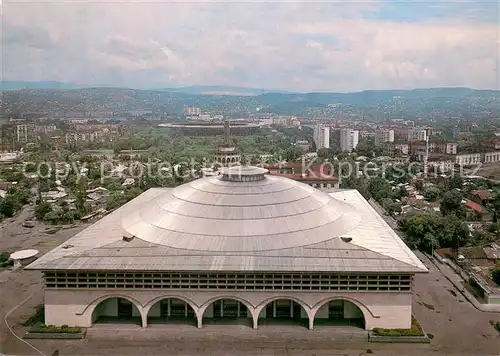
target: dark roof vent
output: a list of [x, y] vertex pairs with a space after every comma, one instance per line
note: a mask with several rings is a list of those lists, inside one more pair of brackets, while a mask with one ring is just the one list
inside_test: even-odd
[[352, 241], [352, 238], [350, 237], [341, 237], [342, 241], [346, 242], [347, 243]]
[[134, 238], [136, 236], [131, 235], [133, 236], [124, 236], [123, 235], [122, 240], [126, 242], [131, 242]]

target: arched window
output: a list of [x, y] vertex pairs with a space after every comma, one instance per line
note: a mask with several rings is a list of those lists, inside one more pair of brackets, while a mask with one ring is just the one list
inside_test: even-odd
[[320, 306], [314, 317], [314, 323], [315, 327], [323, 325], [347, 325], [359, 327], [365, 329], [365, 319], [362, 310], [355, 304], [349, 300], [339, 299], [334, 299], [326, 302]]
[[268, 302], [266, 305], [261, 311], [259, 315], [259, 325], [274, 324], [292, 324], [301, 325], [307, 327], [308, 325], [308, 316], [306, 311], [298, 302], [288, 299], [279, 299]]
[[176, 298], [167, 298], [156, 301], [156, 303], [152, 305], [148, 312], [147, 319], [148, 317], [148, 325], [161, 324], [175, 324], [177, 323], [188, 324], [196, 326], [196, 315], [191, 305], [184, 301]]
[[110, 297], [100, 302], [95, 308], [92, 314], [92, 323], [109, 323], [132, 324], [142, 325], [141, 315], [136, 305], [128, 299], [116, 297]]
[[226, 298], [228, 299], [218, 299], [209, 304], [205, 310], [203, 316], [203, 325], [226, 323], [251, 326], [253, 325], [251, 312], [244, 303], [238, 300]]

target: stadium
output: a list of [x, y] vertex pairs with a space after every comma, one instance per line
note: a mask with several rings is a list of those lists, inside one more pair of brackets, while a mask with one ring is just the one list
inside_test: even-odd
[[[224, 123], [191, 122], [187, 123], [167, 123], [159, 124], [158, 127], [168, 128], [188, 136], [209, 136], [224, 135]], [[231, 129], [231, 134], [234, 136], [242, 136], [256, 134], [260, 131], [260, 127], [258, 124], [241, 121], [230, 121]]]
[[224, 169], [222, 174], [196, 180], [174, 188], [152, 188], [87, 228], [26, 267], [42, 271], [45, 281], [45, 324], [90, 327], [97, 323], [135, 323], [143, 327], [156, 324], [185, 323], [201, 328], [205, 325], [220, 322], [245, 324], [254, 329], [266, 324], [287, 323], [312, 329], [317, 325], [353, 325], [369, 330], [376, 328], [410, 328], [412, 312], [412, 279], [415, 274], [428, 272], [424, 265], [356, 190], [341, 190], [327, 194], [307, 185], [284, 177], [269, 175], [265, 168], [236, 166]]

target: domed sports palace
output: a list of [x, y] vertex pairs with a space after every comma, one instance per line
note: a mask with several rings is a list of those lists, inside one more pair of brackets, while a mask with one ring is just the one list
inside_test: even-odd
[[152, 188], [89, 227], [31, 264], [26, 268], [43, 271], [45, 282], [45, 324], [90, 327], [97, 323], [136, 323], [143, 326], [165, 323], [190, 323], [200, 328], [208, 324], [221, 322], [246, 324], [253, 328], [278, 322], [300, 324], [312, 329], [317, 325], [357, 325], [368, 330], [375, 328], [409, 328], [411, 324], [412, 304], [411, 286], [413, 274], [428, 272], [423, 264], [356, 190], [337, 191], [329, 194], [288, 178], [270, 175], [262, 168], [237, 166], [224, 169], [221, 175], [199, 179], [175, 188]]

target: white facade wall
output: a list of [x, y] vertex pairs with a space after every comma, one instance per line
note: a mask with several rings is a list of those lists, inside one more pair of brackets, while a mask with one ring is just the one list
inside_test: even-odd
[[472, 154], [458, 155], [457, 154], [455, 163], [459, 165], [468, 165], [479, 164], [481, 161], [481, 154], [477, 153], [479, 154]]
[[[143, 327], [147, 327], [147, 316], [158, 315], [158, 311], [154, 305], [160, 300], [168, 298], [177, 298], [183, 300], [193, 307], [197, 319], [198, 327], [202, 327], [202, 319], [205, 312], [205, 318], [214, 313], [210, 309], [213, 302], [220, 299], [232, 299], [239, 300], [248, 307], [253, 320], [254, 329], [258, 327], [258, 317], [266, 317], [265, 310], [267, 304], [278, 299], [292, 299], [301, 305], [309, 319], [309, 326], [311, 330], [314, 326], [314, 318], [323, 317], [328, 314], [324, 306], [331, 300], [344, 299], [354, 304], [362, 311], [365, 321], [365, 329], [370, 330], [376, 327], [385, 328], [410, 328], [411, 324], [412, 302], [411, 292], [296, 292], [289, 291], [285, 292], [271, 291], [267, 292], [205, 291], [177, 291], [85, 290], [45, 290], [45, 324], [59, 326], [64, 325], [86, 327], [91, 327], [94, 310], [100, 303], [108, 298], [124, 298], [132, 302], [137, 308], [135, 315], [141, 316]], [[345, 317], [359, 318], [359, 311], [348, 303], [344, 303], [344, 308]], [[114, 312], [115, 304], [111, 303], [104, 304], [105, 310], [110, 313]]]
[[326, 126], [320, 125], [316, 125], [314, 128], [313, 136], [316, 147], [316, 151], [322, 148], [329, 148], [330, 132], [330, 128]]
[[426, 129], [418, 128], [408, 129], [408, 141], [426, 141], [427, 139], [427, 131]]
[[333, 182], [302, 182], [314, 188], [316, 188], [321, 190], [324, 189], [339, 189], [340, 187], [340, 183], [337, 181]]
[[187, 116], [197, 116], [201, 114], [201, 109], [197, 107], [185, 107], [184, 110], [184, 114]]
[[396, 144], [395, 146], [394, 144], [394, 149], [397, 150], [401, 151], [402, 154], [407, 155], [409, 154], [409, 145], [407, 144]]
[[375, 135], [375, 143], [376, 145], [380, 145], [383, 143], [390, 143], [394, 142], [395, 138], [394, 130], [380, 130], [382, 131], [377, 131]]
[[288, 127], [300, 127], [300, 121], [294, 116], [277, 116], [271, 118], [271, 124], [276, 125]]
[[453, 154], [453, 155], [457, 154], [458, 143], [446, 143], [446, 147], [445, 152], [447, 154]]
[[500, 151], [496, 152], [493, 152], [485, 153], [484, 159], [484, 163], [496, 163], [500, 162]]
[[16, 125], [16, 134], [17, 142], [24, 143], [26, 143], [32, 139], [33, 134], [35, 130], [35, 126], [31, 124], [22, 124], [20, 125]]
[[434, 167], [444, 172], [448, 172], [453, 170], [454, 168], [454, 162], [452, 161], [432, 161], [427, 163], [429, 167]]
[[341, 150], [350, 152], [354, 150], [357, 146], [359, 141], [359, 130], [343, 129], [341, 131]]

